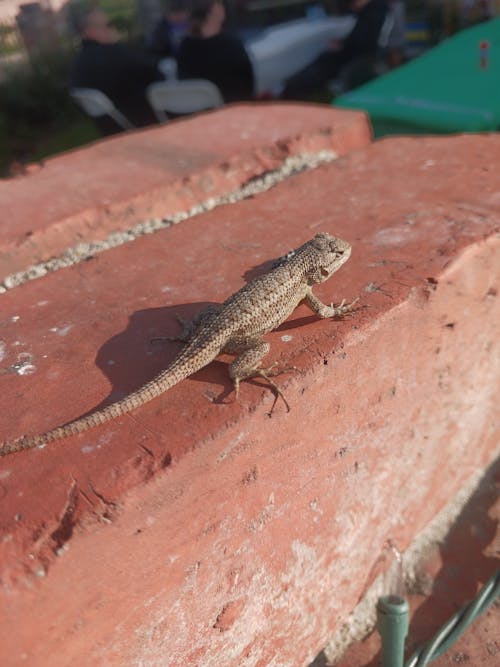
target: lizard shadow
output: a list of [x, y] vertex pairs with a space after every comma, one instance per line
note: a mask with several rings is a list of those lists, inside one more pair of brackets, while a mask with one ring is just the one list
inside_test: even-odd
[[[183, 349], [183, 343], [175, 340], [170, 341], [154, 342], [155, 338], [180, 336], [182, 328], [176, 317], [189, 321], [211, 304], [209, 301], [164, 307], [152, 308], [136, 311], [130, 316], [127, 328], [113, 336], [102, 345], [96, 356], [96, 365], [108, 379], [111, 385], [111, 390], [108, 396], [87, 414], [90, 414], [120, 400], [131, 393], [139, 389], [165, 369]], [[200, 381], [212, 381], [223, 385], [225, 390], [230, 394], [230, 382], [225, 369], [226, 364], [216, 360], [210, 364], [210, 371], [205, 368], [193, 375], [193, 379]]]

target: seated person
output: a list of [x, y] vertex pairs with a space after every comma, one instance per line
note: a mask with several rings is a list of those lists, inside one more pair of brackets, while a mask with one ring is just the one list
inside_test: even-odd
[[[98, 89], [108, 96], [118, 109], [136, 126], [143, 126], [155, 122], [155, 117], [145, 97], [145, 90], [150, 83], [163, 79], [156, 66], [155, 62], [138, 53], [118, 41], [119, 36], [116, 30], [109, 25], [106, 15], [98, 9], [94, 8], [83, 12], [74, 17], [75, 23], [81, 38], [81, 49], [73, 62], [70, 87], [93, 88]], [[102, 131], [106, 134], [119, 130], [110, 118], [104, 117], [95, 119]]]
[[252, 99], [254, 87], [254, 78], [252, 66], [243, 44], [238, 37], [221, 31], [225, 18], [225, 9], [221, 0], [193, 0], [190, 15], [191, 33], [182, 40], [177, 59], [179, 78], [199, 78], [211, 80], [219, 89], [226, 102]]
[[146, 48], [152, 53], [162, 58], [169, 57], [176, 57], [182, 40], [189, 30], [189, 13], [187, 0], [169, 0], [168, 9], [157, 24], [149, 37], [146, 41]]
[[325, 87], [328, 82], [337, 76], [343, 67], [362, 56], [376, 55], [378, 48], [378, 40], [387, 12], [386, 0], [351, 0], [349, 4], [350, 9], [356, 16], [356, 22], [352, 30], [344, 40], [332, 42], [329, 50], [322, 53], [310, 64], [287, 80], [282, 96], [286, 99], [301, 99]]

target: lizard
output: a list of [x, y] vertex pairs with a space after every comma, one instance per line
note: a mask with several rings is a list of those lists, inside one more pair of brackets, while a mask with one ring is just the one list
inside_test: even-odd
[[349, 259], [351, 252], [350, 244], [323, 231], [277, 262], [270, 271], [251, 280], [222, 304], [210, 307], [185, 328], [184, 334], [178, 337], [187, 344], [168, 366], [150, 381], [124, 398], [101, 409], [39, 435], [21, 437], [0, 445], [0, 456], [42, 446], [53, 441], [85, 431], [138, 408], [209, 364], [222, 352], [237, 356], [229, 366], [229, 375], [233, 383], [236, 399], [238, 399], [240, 381], [259, 376], [267, 381], [275, 396], [275, 403], [280, 396], [289, 412], [289, 406], [282, 392], [271, 378], [292, 368], [274, 371], [275, 364], [267, 368], [260, 367], [261, 359], [270, 351], [270, 344], [262, 338], [284, 322], [302, 301], [320, 318], [340, 317], [352, 311], [358, 299], [347, 305], [344, 299], [338, 306], [323, 304], [313, 292], [312, 287], [327, 280]]

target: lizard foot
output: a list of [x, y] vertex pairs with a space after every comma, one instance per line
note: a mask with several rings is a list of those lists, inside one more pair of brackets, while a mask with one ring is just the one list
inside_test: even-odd
[[332, 303], [331, 306], [333, 313], [332, 317], [341, 317], [358, 309], [355, 305], [360, 301], [359, 297], [356, 297], [351, 303], [347, 304], [344, 298], [338, 306], [334, 306]]
[[[272, 407], [268, 414], [271, 415], [278, 399], [281, 398], [285, 405], [288, 413], [290, 411], [290, 407], [283, 393], [277, 385], [271, 378], [287, 372], [300, 370], [295, 366], [291, 366], [274, 370], [277, 365], [277, 361], [269, 367], [261, 369], [256, 369], [243, 379], [249, 379], [253, 377], [263, 377], [269, 385], [275, 397]], [[233, 384], [235, 395], [235, 401], [237, 401], [239, 396], [240, 379], [237, 377], [233, 377]]]
[[299, 370], [296, 366], [291, 366], [274, 370], [277, 365], [277, 361], [270, 366], [269, 368], [257, 369], [254, 372], [254, 376], [261, 377], [267, 381], [275, 397], [273, 404], [268, 414], [271, 415], [277, 402], [278, 398], [281, 398], [286, 407], [288, 413], [290, 411], [290, 407], [283, 393], [273, 380], [270, 379], [287, 372]]
[[[281, 398], [286, 406], [287, 412], [290, 412], [290, 407], [283, 393], [279, 388], [274, 381], [270, 379], [271, 376], [266, 373], [264, 369], [256, 370], [254, 375], [261, 377], [267, 381], [275, 397], [275, 399], [268, 414], [271, 415], [277, 402], [278, 398]], [[274, 374], [277, 375], [278, 373]]]
[[267, 378], [272, 377], [276, 377], [284, 373], [295, 371], [299, 371], [299, 368], [295, 366], [288, 366], [283, 368], [279, 368], [273, 371], [278, 364], [278, 362], [274, 362], [271, 366], [261, 369], [257, 369], [256, 373], [260, 375], [260, 371], [262, 371], [266, 374]]

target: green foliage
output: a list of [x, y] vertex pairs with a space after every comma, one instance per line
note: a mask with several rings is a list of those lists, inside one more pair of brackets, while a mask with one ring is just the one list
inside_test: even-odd
[[105, 12], [109, 19], [111, 25], [115, 27], [125, 40], [130, 42], [136, 40], [140, 32], [140, 30], [137, 22], [136, 7], [134, 0], [101, 0], [98, 4], [101, 9]]
[[18, 65], [7, 70], [5, 81], [1, 84], [2, 94], [2, 112], [9, 116], [11, 122], [15, 124], [21, 119], [26, 122], [36, 124], [46, 122], [51, 119], [56, 119], [66, 114], [70, 105], [70, 99], [68, 93], [68, 85], [69, 69], [73, 53], [68, 50], [61, 50], [40, 54], [22, 65]]
[[135, 15], [136, 11], [135, 2], [132, 0], [101, 0], [97, 3], [99, 8], [103, 10], [112, 22], [113, 20], [120, 19], [130, 23], [135, 20]]
[[60, 49], [43, 54], [6, 69], [4, 78], [0, 85], [0, 97], [2, 101], [0, 109], [0, 174], [5, 175], [12, 161], [25, 161], [31, 159], [39, 144], [45, 140], [48, 134], [60, 127], [72, 123], [81, 118], [81, 113], [75, 106], [68, 93], [69, 66], [73, 57], [72, 49]]
[[100, 138], [101, 135], [92, 119], [84, 114], [80, 114], [73, 119], [67, 119], [64, 124], [53, 127], [43, 138], [39, 138], [36, 149], [30, 157], [30, 161], [38, 161], [42, 159], [68, 150], [72, 148], [84, 145]]
[[0, 22], [0, 56], [3, 56], [18, 52], [22, 47], [22, 41], [17, 26], [11, 22]]

